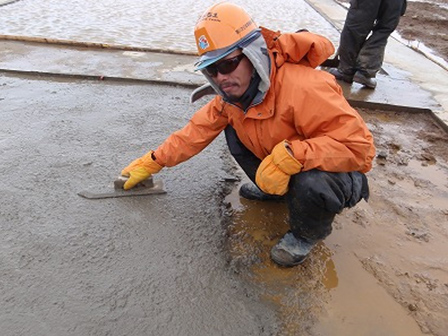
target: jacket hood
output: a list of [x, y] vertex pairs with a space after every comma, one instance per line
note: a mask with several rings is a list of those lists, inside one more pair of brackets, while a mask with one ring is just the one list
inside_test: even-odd
[[277, 68], [281, 67], [285, 62], [301, 64], [315, 68], [321, 64], [331, 56], [335, 51], [333, 44], [326, 38], [320, 35], [304, 31], [283, 34], [261, 27], [262, 33], [266, 41], [267, 46], [272, 52], [275, 60], [275, 64]]
[[[242, 52], [249, 60], [252, 64], [255, 71], [260, 75], [261, 81], [258, 88], [260, 92], [257, 96], [257, 100], [260, 93], [263, 97], [269, 88], [270, 84], [270, 61], [266, 43], [262, 35], [259, 35], [257, 38], [247, 45], [242, 47]], [[215, 91], [220, 95], [226, 100], [228, 100], [227, 96], [204, 70], [201, 71]]]

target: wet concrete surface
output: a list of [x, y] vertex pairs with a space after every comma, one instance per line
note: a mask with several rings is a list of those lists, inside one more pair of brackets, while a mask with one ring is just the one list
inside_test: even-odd
[[[192, 105], [187, 102], [191, 89], [107, 81], [108, 77], [177, 83], [188, 88], [204, 83], [203, 77], [193, 72], [194, 56], [122, 50], [111, 50], [7, 41], [0, 41], [0, 68], [15, 74], [0, 76], [0, 102], [2, 118], [0, 129], [0, 149], [5, 159], [0, 161], [1, 171], [10, 172], [0, 183], [2, 192], [1, 222], [4, 233], [1, 239], [0, 329], [5, 336], [20, 335], [280, 335], [421, 335], [412, 315], [395, 301], [394, 295], [372, 277], [351, 250], [368, 245], [362, 229], [349, 233], [337, 230], [315, 251], [307, 267], [288, 271], [269, 265], [268, 250], [285, 228], [284, 208], [247, 204], [230, 227], [231, 233], [246, 237], [251, 236], [250, 225], [257, 224], [274, 232], [268, 239], [262, 230], [255, 228], [255, 242], [236, 239], [237, 247], [228, 245], [229, 226], [223, 224], [222, 198], [234, 185], [220, 182], [233, 166], [221, 137], [202, 153], [185, 164], [162, 171], [158, 176], [163, 179], [168, 194], [126, 199], [85, 200], [75, 194], [87, 187], [105, 189], [125, 165], [159, 143], [170, 133], [183, 125], [204, 100]], [[418, 77], [388, 62], [375, 92], [355, 86], [342, 85], [347, 97], [355, 101], [427, 108], [443, 113], [444, 78], [427, 70], [438, 83], [439, 95]], [[252, 263], [252, 259], [265, 260], [258, 269], [243, 274], [237, 263]], [[88, 76], [107, 79], [99, 82], [67, 79], [64, 75]], [[404, 59], [424, 65], [419, 56], [401, 51]], [[326, 1], [320, 1], [321, 9], [328, 5], [327, 18], [338, 12]], [[238, 210], [239, 200], [233, 191], [232, 205]], [[35, 76], [53, 72], [63, 77]], [[324, 20], [305, 22], [320, 26]], [[286, 23], [292, 23], [290, 9]]]
[[[423, 335], [413, 317], [387, 289], [393, 281], [379, 283], [376, 277], [367, 271], [363, 262], [379, 260], [389, 265], [401, 265], [403, 258], [413, 256], [410, 265], [432, 262], [434, 251], [443, 249], [446, 233], [431, 231], [431, 249], [427, 250], [417, 242], [403, 242], [402, 228], [386, 234], [376, 229], [389, 223], [379, 195], [396, 175], [382, 176], [381, 169], [376, 168], [372, 186], [375, 197], [372, 207], [364, 203], [337, 219], [334, 233], [317, 248], [303, 267], [284, 269], [274, 266], [268, 255], [270, 248], [287, 228], [284, 204], [259, 204], [240, 199], [234, 190], [226, 200], [233, 204], [224, 208], [222, 199], [235, 186], [221, 181], [239, 175], [228, 156], [222, 136], [189, 163], [164, 170], [156, 177], [164, 180], [168, 194], [124, 199], [86, 200], [75, 194], [84, 188], [106, 190], [123, 166], [161, 141], [174, 130], [184, 125], [197, 106], [188, 103], [190, 90], [163, 86], [65, 80], [60, 78], [1, 76], [2, 123], [0, 127], [1, 171], [10, 172], [0, 183], [2, 192], [0, 254], [2, 284], [0, 288], [0, 322], [2, 335], [217, 335], [387, 335]], [[380, 252], [371, 250], [372, 236], [385, 239], [373, 244], [380, 250], [398, 241], [405, 255], [388, 255], [384, 261]], [[398, 192], [431, 200], [430, 204], [446, 211], [443, 194], [439, 204], [411, 184]], [[430, 283], [440, 283], [442, 288], [432, 288], [429, 294], [443, 298], [443, 276]], [[403, 269], [412, 274], [423, 272], [428, 279], [436, 268], [410, 270], [407, 264]], [[408, 141], [403, 135], [397, 138], [394, 129], [380, 125], [396, 140]], [[447, 175], [445, 171], [435, 183], [442, 187]], [[226, 220], [228, 211], [235, 211], [231, 223]], [[375, 225], [359, 224], [359, 220], [375, 221]], [[425, 214], [428, 226], [442, 222], [433, 221]], [[422, 177], [429, 175], [417, 165]], [[404, 134], [415, 132], [403, 129]]]
[[202, 153], [184, 164], [157, 174], [165, 183], [166, 195], [100, 200], [88, 200], [76, 195], [81, 189], [101, 189], [112, 182], [124, 166], [158, 144], [171, 132], [184, 125], [195, 109], [188, 102], [189, 90], [161, 86], [106, 84], [102, 82], [25, 78], [0, 76], [0, 99], [1, 109], [0, 142], [2, 157], [0, 167], [6, 176], [0, 180], [1, 200], [0, 277], [0, 327], [2, 336], [26, 335], [271, 335], [275, 330], [274, 312], [267, 306], [262, 304], [251, 288], [240, 281], [227, 266], [222, 250], [221, 193], [227, 184], [219, 181], [228, 174], [224, 169], [225, 156], [223, 139], [219, 138]]
[[[0, 12], [1, 34], [26, 36], [47, 37], [80, 41], [109, 43], [158, 48], [169, 50], [196, 52], [193, 34], [193, 26], [204, 10], [217, 1], [211, 0], [196, 1], [192, 0], [146, 0], [130, 2], [126, 0], [101, 0], [97, 1], [75, 0], [70, 1], [70, 10], [67, 10], [66, 1], [62, 0], [21, 0], [3, 8]], [[275, 2], [267, 0], [235, 0], [234, 3], [244, 6], [258, 24], [271, 27], [272, 29], [284, 31], [294, 31], [306, 27], [313, 27], [312, 31], [337, 39], [337, 33], [328, 21], [321, 20], [320, 15], [302, 0], [284, 0], [281, 7]], [[34, 19], [39, 16], [39, 20]]]
[[[96, 48], [20, 41], [2, 40], [0, 46], [1, 70], [19, 73], [50, 74], [69, 75], [83, 77], [124, 79], [176, 84], [192, 87], [199, 86], [205, 83], [204, 77], [199, 73], [194, 71], [194, 67], [197, 57], [183, 54]], [[355, 83], [351, 85], [343, 82], [340, 83], [348, 100], [354, 104], [368, 104], [372, 107], [384, 105], [406, 108], [423, 109], [432, 111], [445, 123], [443, 108], [430, 92], [423, 89], [409, 79], [407, 74], [391, 65], [384, 65], [388, 73], [378, 75], [378, 87], [373, 91]]]
[[1, 68], [9, 70], [23, 71], [39, 73], [57, 74], [102, 77], [113, 77], [123, 79], [149, 80], [201, 86], [205, 81], [203, 75], [194, 71], [194, 64], [197, 57], [179, 54], [107, 49], [84, 47], [76, 47], [53, 44], [39, 43], [25, 43], [17, 41], [0, 41]]

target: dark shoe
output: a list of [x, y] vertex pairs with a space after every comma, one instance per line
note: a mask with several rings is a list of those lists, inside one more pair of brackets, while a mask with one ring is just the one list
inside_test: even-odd
[[271, 257], [274, 262], [282, 266], [287, 267], [292, 267], [303, 263], [316, 243], [317, 242], [310, 242], [302, 238], [298, 239], [295, 237], [291, 231], [288, 231], [280, 240], [271, 250]]
[[375, 78], [366, 76], [366, 75], [359, 71], [357, 71], [354, 76], [353, 79], [354, 82], [361, 84], [371, 89], [375, 89], [376, 85], [377, 87], [377, 82]]
[[284, 200], [284, 196], [273, 195], [265, 193], [258, 188], [255, 184], [251, 183], [246, 183], [241, 186], [241, 187], [239, 191], [240, 196], [247, 199], [251, 200], [266, 201], [280, 201]]
[[354, 76], [345, 74], [339, 71], [339, 69], [335, 68], [331, 68], [328, 72], [334, 76], [337, 80], [341, 80], [346, 82], [348, 83], [352, 83], [353, 81], [353, 77]]

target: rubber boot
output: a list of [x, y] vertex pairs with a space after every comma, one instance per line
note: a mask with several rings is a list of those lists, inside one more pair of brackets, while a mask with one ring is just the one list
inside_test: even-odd
[[353, 75], [349, 75], [342, 72], [337, 68], [330, 68], [328, 72], [334, 76], [337, 80], [341, 80], [348, 83], [352, 83], [353, 81]]
[[247, 199], [251, 200], [266, 201], [284, 201], [284, 196], [273, 195], [265, 193], [258, 188], [255, 184], [251, 183], [246, 183], [241, 186], [241, 187], [239, 191], [240, 196]]
[[300, 264], [304, 262], [314, 246], [315, 246], [317, 242], [311, 242], [305, 239], [301, 238], [296, 238], [291, 231], [288, 231], [271, 250], [271, 257], [273, 261], [279, 265], [286, 267], [292, 267]]
[[368, 88], [373, 89], [375, 89], [377, 85], [377, 82], [375, 78], [374, 77], [370, 77], [359, 71], [357, 71], [354, 76], [353, 79], [354, 82], [361, 84]]

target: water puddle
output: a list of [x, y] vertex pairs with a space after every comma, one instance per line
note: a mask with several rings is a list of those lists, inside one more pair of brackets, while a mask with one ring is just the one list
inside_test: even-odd
[[237, 187], [226, 199], [233, 210], [232, 221], [228, 228], [228, 246], [232, 262], [243, 278], [259, 289], [261, 298], [266, 302], [275, 306], [281, 323], [280, 335], [399, 335], [422, 335], [416, 323], [407, 313], [377, 282], [363, 267], [362, 263], [355, 257], [349, 246], [342, 247], [338, 242], [342, 233], [338, 229], [326, 240], [317, 245], [310, 257], [303, 265], [292, 268], [279, 267], [269, 259], [269, 250], [288, 229], [286, 204], [278, 202], [262, 202], [250, 201], [240, 198]]

